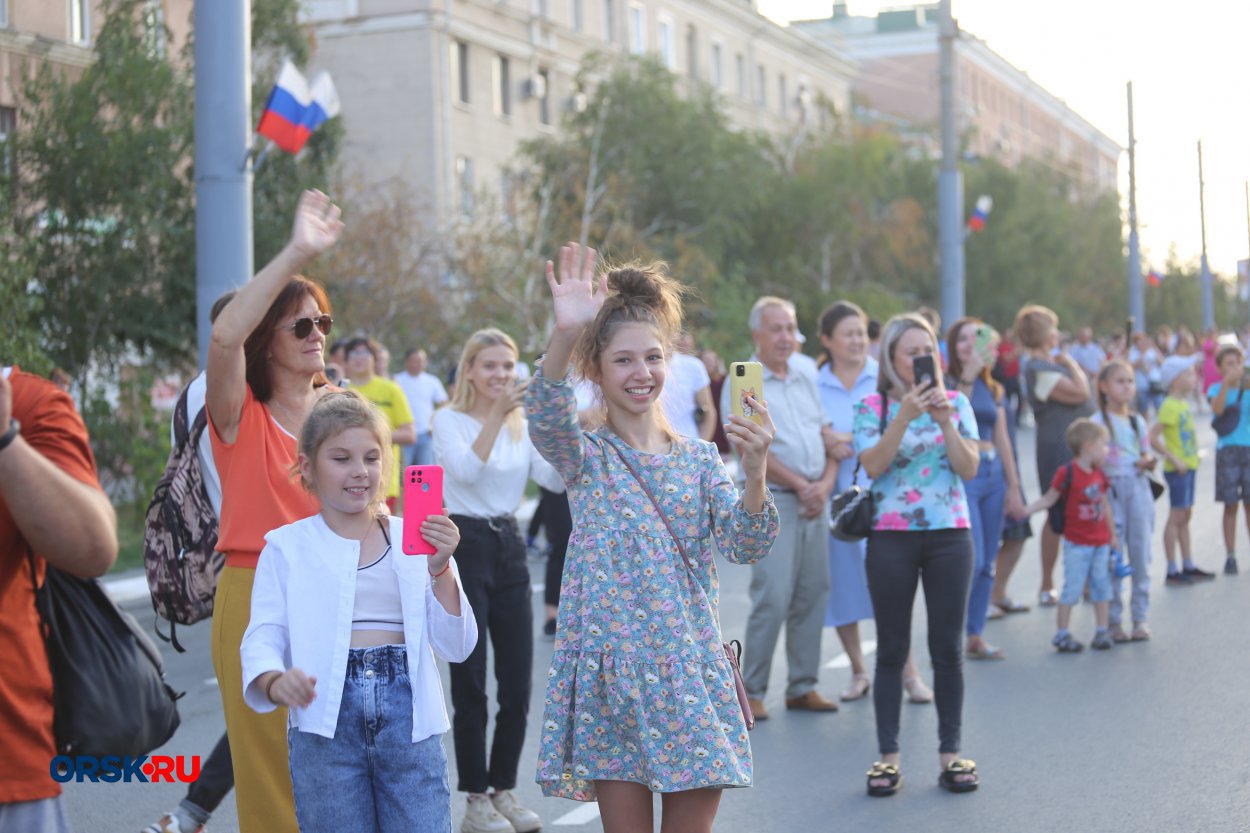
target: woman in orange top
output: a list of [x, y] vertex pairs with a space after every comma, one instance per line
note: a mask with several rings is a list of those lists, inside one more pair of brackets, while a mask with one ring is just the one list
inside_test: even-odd
[[310, 261], [334, 244], [342, 228], [339, 211], [322, 192], [308, 191], [301, 196], [289, 244], [244, 287], [214, 322], [208, 354], [206, 398], [214, 457], [224, 490], [217, 547], [227, 555], [215, 595], [212, 637], [213, 660], [222, 698], [233, 761], [240, 832], [275, 833], [298, 831], [287, 759], [285, 708], [262, 716], [244, 705], [240, 645], [249, 620], [255, 566], [267, 532], [318, 512], [318, 504], [291, 475], [297, 458], [297, 438], [313, 405], [327, 391], [323, 353], [331, 323], [329, 303], [323, 287], [297, 274]]

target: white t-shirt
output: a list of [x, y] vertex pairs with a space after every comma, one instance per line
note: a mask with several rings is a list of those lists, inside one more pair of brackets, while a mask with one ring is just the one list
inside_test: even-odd
[[[222, 502], [222, 488], [220, 478], [216, 469], [211, 444], [210, 431], [207, 425], [200, 438], [197, 448], [203, 478], [207, 494], [215, 514], [220, 518]], [[188, 385], [187, 400], [187, 408], [188, 430], [190, 430], [196, 416], [205, 405], [206, 397], [206, 374], [202, 372]], [[173, 421], [171, 417], [171, 446], [174, 442]]]
[[685, 437], [699, 439], [700, 435], [695, 416], [698, 392], [710, 386], [710, 378], [702, 361], [690, 355], [674, 352], [670, 359], [660, 401], [668, 420], [676, 433]]
[[483, 462], [471, 448], [484, 426], [468, 414], [445, 407], [435, 412], [433, 423], [433, 442], [435, 461], [444, 468], [444, 503], [451, 513], [483, 518], [513, 515], [520, 506], [526, 483], [531, 478], [542, 487], [554, 492], [562, 492], [566, 489], [561, 476], [535, 449], [526, 429], [518, 440], [513, 440], [507, 425], [500, 430], [487, 461]]
[[402, 371], [394, 376], [394, 380], [403, 390], [413, 416], [413, 421], [418, 433], [428, 433], [431, 429], [431, 422], [434, 411], [438, 406], [448, 401], [446, 390], [438, 378], [427, 372], [414, 376], [406, 371]]

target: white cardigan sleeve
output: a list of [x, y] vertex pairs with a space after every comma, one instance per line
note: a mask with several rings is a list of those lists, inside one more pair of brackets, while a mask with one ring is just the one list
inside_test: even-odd
[[280, 547], [270, 536], [266, 536], [266, 545], [259, 556], [252, 594], [250, 620], [241, 644], [243, 694], [246, 704], [259, 713], [266, 713], [278, 708], [256, 682], [259, 677], [270, 671], [286, 672], [289, 663], [290, 647], [286, 594], [288, 563]]
[[450, 563], [452, 574], [456, 577], [460, 606], [460, 616], [454, 616], [446, 610], [434, 595], [432, 582], [427, 580], [425, 607], [430, 645], [438, 657], [453, 663], [462, 663], [470, 656], [477, 644], [478, 632], [476, 620], [462, 585], [457, 565], [453, 557]]

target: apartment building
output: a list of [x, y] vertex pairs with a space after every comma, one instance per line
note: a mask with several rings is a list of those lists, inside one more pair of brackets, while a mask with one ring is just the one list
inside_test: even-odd
[[[0, 142], [15, 128], [23, 80], [49, 64], [71, 73], [79, 71], [93, 62], [93, 43], [103, 21], [100, 0], [0, 0]], [[192, 0], [145, 0], [141, 11], [152, 24], [163, 23], [169, 28], [175, 43], [182, 43], [189, 34]], [[162, 32], [153, 46], [165, 49]], [[160, 27], [154, 25], [153, 31], [159, 33]]]
[[[1121, 146], [975, 36], [963, 30], [956, 42], [958, 116], [969, 154], [992, 156], [1012, 166], [1026, 158], [1044, 160], [1072, 174], [1084, 186], [1115, 191]], [[932, 3], [882, 11], [875, 18], [847, 15], [846, 2], [835, 2], [832, 18], [794, 22], [791, 27], [850, 55], [861, 67], [855, 86], [856, 97], [869, 112], [899, 118], [917, 125], [936, 125], [939, 118], [939, 71], [938, 4]]]
[[440, 219], [472, 211], [473, 193], [485, 189], [506, 194], [510, 187], [509, 165], [520, 141], [554, 132], [565, 110], [585, 106], [588, 91], [576, 88], [576, 78], [586, 56], [595, 52], [654, 54], [687, 84], [707, 84], [722, 94], [730, 119], [741, 128], [786, 133], [817, 117], [825, 100], [839, 113], [849, 113], [854, 63], [836, 50], [763, 18], [751, 0], [304, 0], [305, 16], [316, 32], [316, 67], [330, 70], [339, 92], [347, 135], [341, 158], [347, 170], [371, 183], [398, 177], [412, 185]]

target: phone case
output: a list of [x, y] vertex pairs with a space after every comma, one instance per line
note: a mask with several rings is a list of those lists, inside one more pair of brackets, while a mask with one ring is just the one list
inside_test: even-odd
[[913, 360], [913, 370], [914, 382], [917, 386], [923, 384], [926, 378], [929, 382], [934, 383], [937, 381], [936, 372], [936, 364], [933, 355], [918, 355]]
[[763, 380], [762, 365], [757, 362], [733, 362], [729, 370], [731, 394], [730, 398], [731, 414], [750, 419], [758, 424], [762, 424], [762, 416], [745, 401], [747, 395], [752, 396], [759, 400], [763, 400]]
[[995, 335], [994, 331], [989, 327], [985, 325], [978, 327], [976, 335], [974, 349], [977, 354], [986, 365], [992, 365], [996, 356], [994, 347]]
[[443, 513], [443, 468], [436, 465], [406, 467], [403, 476], [403, 526], [402, 549], [406, 555], [433, 555], [437, 550], [421, 536], [420, 527], [427, 517]]

